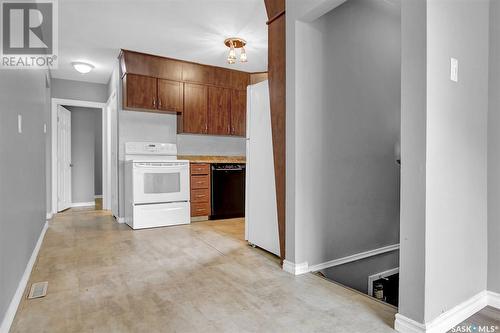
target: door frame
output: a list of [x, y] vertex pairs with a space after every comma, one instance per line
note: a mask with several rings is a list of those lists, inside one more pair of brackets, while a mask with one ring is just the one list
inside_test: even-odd
[[[96, 108], [101, 109], [102, 113], [102, 130], [103, 134], [102, 138], [103, 150], [102, 149], [103, 156], [103, 170], [102, 174], [103, 190], [103, 202], [110, 203], [110, 191], [106, 186], [108, 179], [108, 172], [109, 166], [104, 161], [108, 160], [107, 154], [110, 154], [109, 150], [106, 148], [110, 146], [108, 133], [110, 133], [110, 123], [108, 122], [107, 111], [107, 103], [78, 100], [53, 98], [51, 100], [51, 131], [50, 135], [51, 139], [51, 206], [52, 214], [57, 214], [57, 203], [58, 175], [57, 156], [58, 138], [57, 131], [58, 133], [57, 115], [58, 105], [65, 106], [70, 106]], [[103, 210], [108, 208], [103, 205]]]

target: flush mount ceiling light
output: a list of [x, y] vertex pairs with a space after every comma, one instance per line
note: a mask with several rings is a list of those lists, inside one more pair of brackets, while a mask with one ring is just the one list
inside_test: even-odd
[[244, 63], [247, 62], [247, 57], [245, 49], [246, 42], [244, 39], [236, 37], [230, 37], [232, 38], [227, 38], [224, 42], [224, 43], [230, 50], [228, 55], [227, 60], [229, 64], [233, 64], [236, 63], [237, 57], [236, 53], [236, 49], [240, 49], [240, 62]]
[[93, 70], [95, 67], [91, 64], [83, 62], [73, 62], [72, 65], [76, 71], [77, 71], [82, 74], [86, 74]]

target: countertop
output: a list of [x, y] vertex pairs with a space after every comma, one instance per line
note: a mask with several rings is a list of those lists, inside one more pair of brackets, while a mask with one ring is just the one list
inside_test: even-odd
[[244, 156], [208, 156], [186, 155], [179, 155], [178, 154], [177, 159], [182, 160], [188, 160], [193, 163], [246, 163], [246, 157]]

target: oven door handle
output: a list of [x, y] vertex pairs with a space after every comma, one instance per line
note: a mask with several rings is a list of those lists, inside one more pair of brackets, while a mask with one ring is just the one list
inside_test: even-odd
[[135, 167], [139, 169], [178, 169], [183, 170], [188, 168], [188, 166], [186, 165], [148, 165], [142, 164], [138, 163], [140, 164], [135, 164]]

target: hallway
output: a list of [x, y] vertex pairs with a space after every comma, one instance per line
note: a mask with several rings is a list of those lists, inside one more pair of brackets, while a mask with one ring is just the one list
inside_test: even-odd
[[23, 299], [12, 327], [12, 332], [182, 332], [311, 332], [315, 331], [346, 332], [392, 332], [395, 310], [391, 308], [311, 274], [296, 277], [282, 271], [276, 258], [260, 250], [249, 247], [244, 240], [244, 222], [238, 219], [222, 221], [195, 223], [185, 226], [133, 231], [126, 225], [116, 223], [108, 212], [79, 209], [59, 214], [51, 221], [28, 285], [35, 282], [49, 281], [47, 297], [33, 300]]

